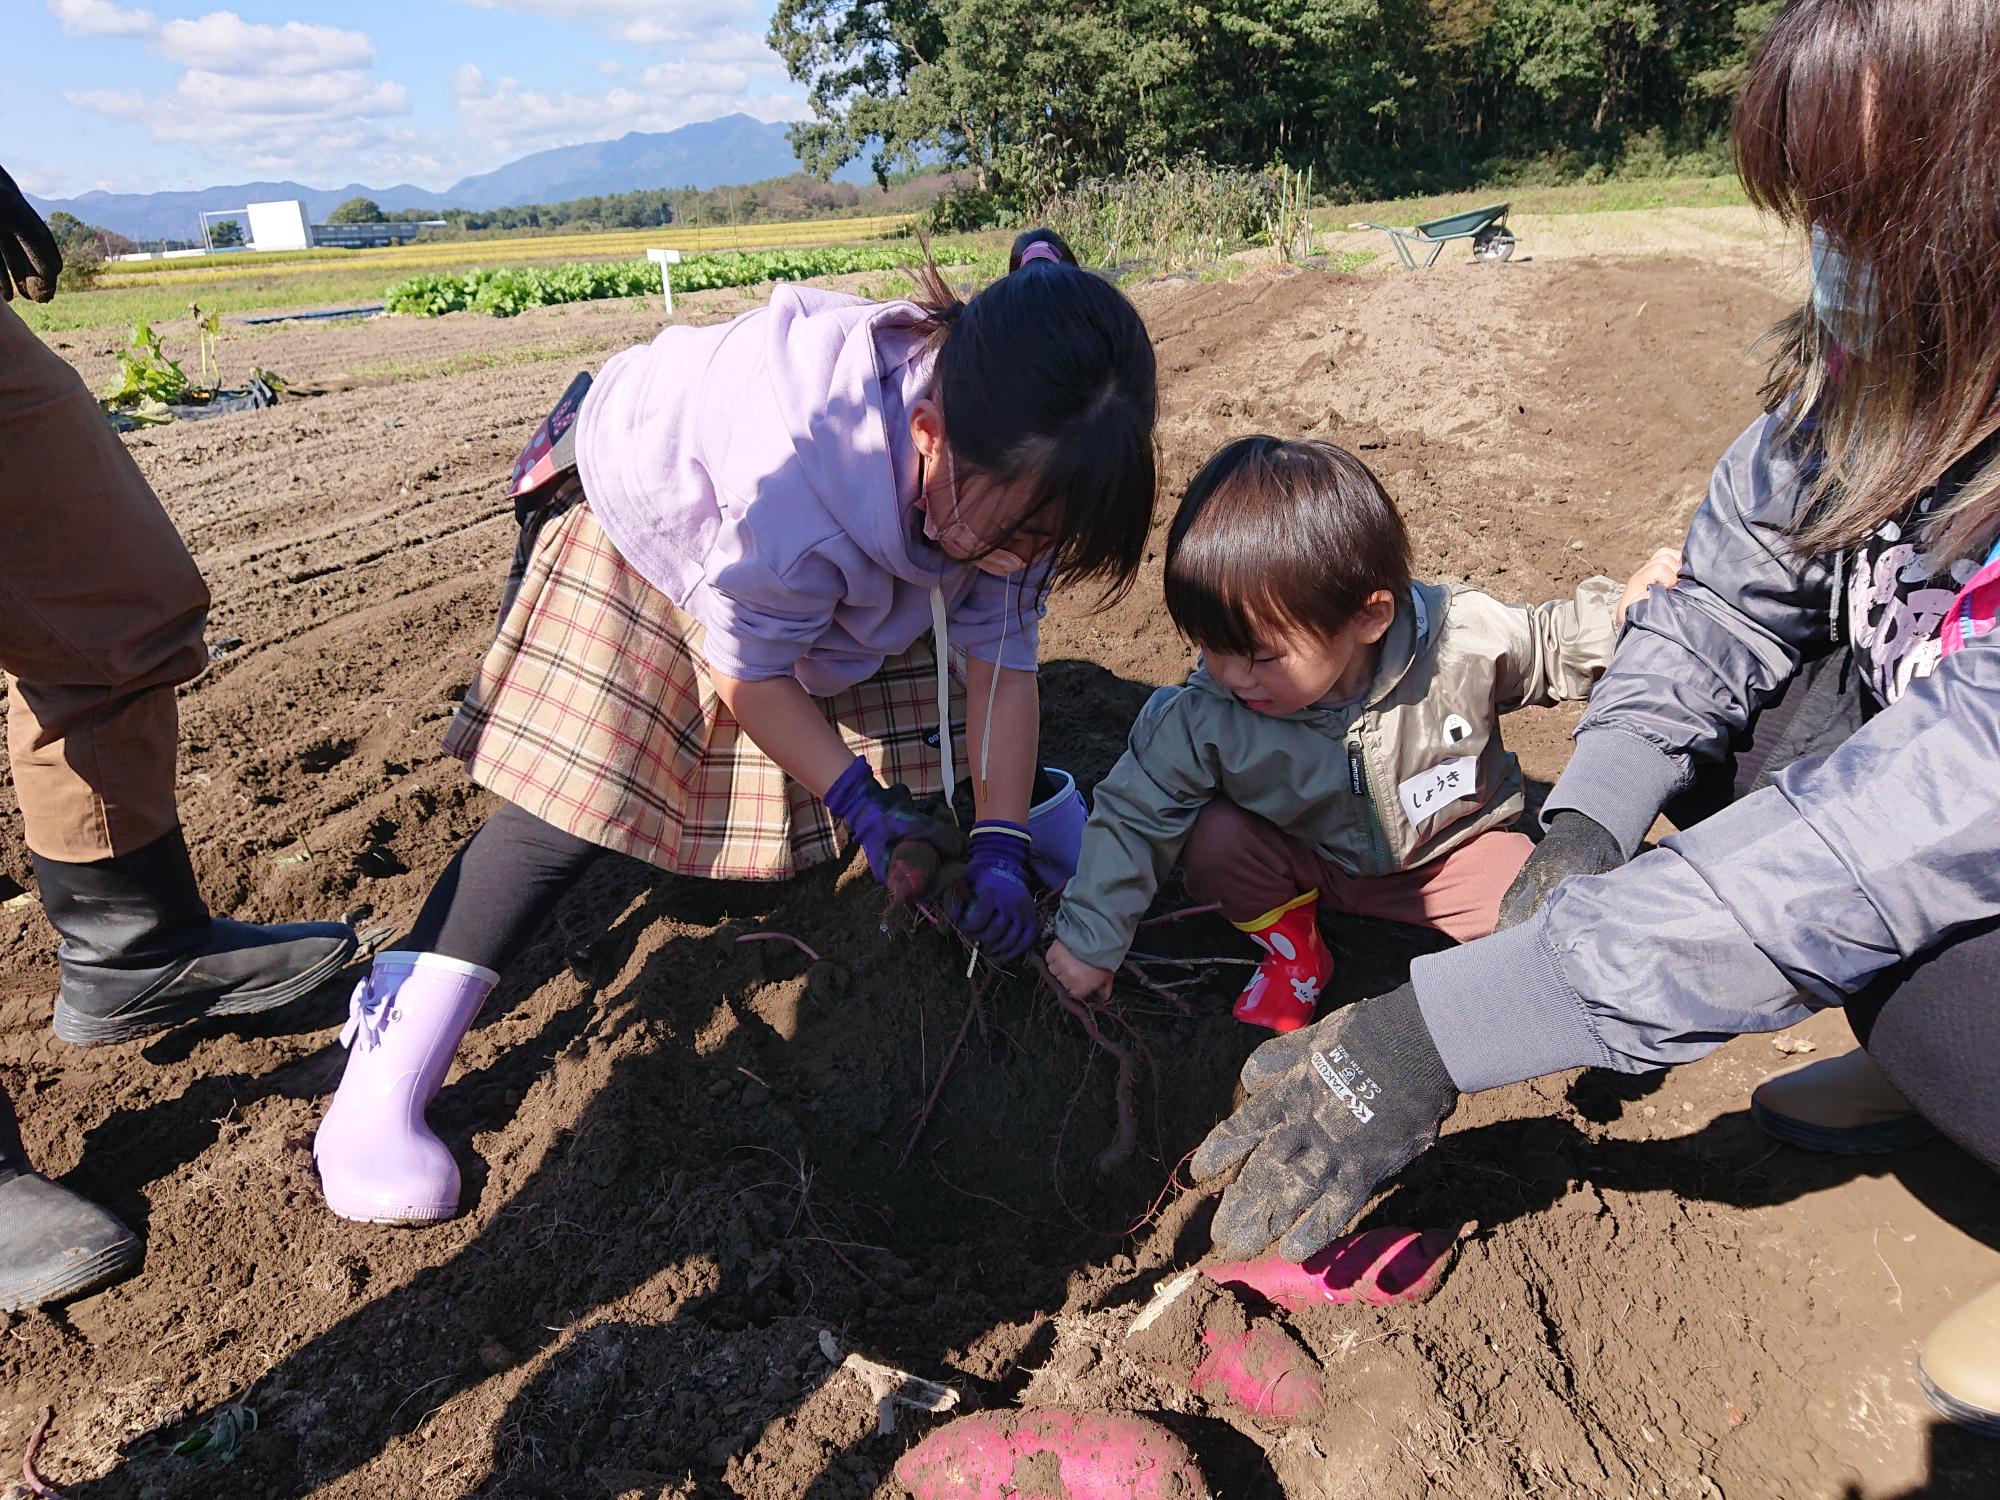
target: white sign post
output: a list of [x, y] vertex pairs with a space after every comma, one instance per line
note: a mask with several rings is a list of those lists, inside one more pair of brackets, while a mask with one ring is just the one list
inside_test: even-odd
[[662, 248], [649, 248], [646, 252], [647, 258], [660, 266], [665, 309], [669, 315], [673, 312], [673, 306], [669, 267], [680, 263], [681, 255], [677, 250]]

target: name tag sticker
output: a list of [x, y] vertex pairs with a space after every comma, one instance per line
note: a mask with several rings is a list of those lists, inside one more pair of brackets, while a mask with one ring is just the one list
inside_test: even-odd
[[1476, 791], [1476, 757], [1459, 757], [1444, 761], [1400, 783], [1398, 787], [1399, 798], [1410, 823], [1415, 826], [1451, 803], [1473, 795]]

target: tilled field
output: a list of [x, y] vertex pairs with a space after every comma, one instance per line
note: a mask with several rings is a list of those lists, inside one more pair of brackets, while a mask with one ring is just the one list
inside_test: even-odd
[[[1937, 1317], [2000, 1275], [2000, 1193], [1949, 1148], [1851, 1162], [1778, 1149], [1748, 1122], [1747, 1092], [1803, 1041], [1825, 1055], [1847, 1045], [1838, 1015], [1650, 1080], [1578, 1074], [1474, 1097], [1363, 1222], [1479, 1226], [1433, 1301], [1385, 1313], [1329, 1308], [1290, 1323], [1324, 1368], [1324, 1414], [1286, 1431], [1228, 1419], [1127, 1357], [1122, 1335], [1157, 1280], [1204, 1250], [1208, 1202], [1171, 1186], [1176, 1165], [1228, 1105], [1237, 1065], [1259, 1038], [1227, 1018], [1226, 980], [1183, 1009], [1123, 997], [1140, 1066], [1138, 1153], [1107, 1179], [1091, 1168], [1114, 1128], [1110, 1063], [1056, 1005], [1019, 984], [990, 1000], [920, 1136], [913, 1129], [968, 1011], [962, 952], [934, 934], [884, 938], [865, 873], [823, 870], [784, 886], [700, 886], [607, 858], [581, 883], [470, 1035], [432, 1118], [467, 1166], [464, 1215], [420, 1233], [345, 1224], [322, 1207], [308, 1149], [323, 1097], [338, 1077], [339, 988], [278, 1017], [83, 1053], [52, 1037], [53, 939], [31, 901], [0, 909], [0, 1064], [39, 1163], [145, 1228], [149, 1257], [139, 1277], [57, 1312], [13, 1319], [0, 1340], [0, 1455], [18, 1455], [45, 1404], [58, 1412], [40, 1467], [68, 1495], [893, 1496], [892, 1463], [932, 1418], [879, 1436], [868, 1390], [821, 1353], [820, 1337], [958, 1388], [966, 1407], [1054, 1402], [1157, 1412], [1196, 1449], [1218, 1496], [1974, 1497], [2000, 1493], [2000, 1450], [1935, 1425], [1910, 1376], [1912, 1354]], [[513, 536], [500, 485], [515, 452], [575, 370], [655, 331], [656, 311], [624, 303], [489, 319], [388, 320], [233, 337], [224, 360], [276, 367], [307, 393], [270, 411], [128, 437], [212, 583], [214, 667], [184, 695], [183, 813], [211, 902], [256, 920], [370, 909], [399, 924], [490, 804], [436, 748], [484, 645]], [[1346, 278], [1263, 269], [1234, 284], [1160, 283], [1137, 291], [1162, 359], [1165, 476], [1173, 494], [1220, 441], [1247, 431], [1328, 435], [1363, 453], [1407, 510], [1425, 575], [1463, 577], [1516, 599], [1555, 597], [1591, 571], [1622, 573], [1681, 531], [1715, 457], [1755, 409], [1747, 344], [1783, 305], [1772, 266], [1649, 256]], [[1190, 665], [1158, 602], [1158, 564], [1108, 613], [1060, 596], [1044, 634], [1045, 700], [1055, 758], [1094, 781], [1147, 693]], [[1406, 930], [1334, 919], [1341, 999], [1393, 985], [1422, 940]], [[1542, 783], [1560, 770], [1571, 712], [1515, 718], [1508, 737]], [[235, 1402], [258, 1414], [228, 1461], [170, 1452]], [[1206, 918], [1164, 929], [1184, 953], [1242, 955], [1229, 928]], [[109, 339], [72, 334], [63, 352], [99, 382]], [[27, 877], [9, 803], [0, 874]], [[793, 934], [825, 956], [815, 965], [786, 943], [737, 943], [758, 930]], [[746, 299], [706, 293], [683, 316], [726, 317]]]

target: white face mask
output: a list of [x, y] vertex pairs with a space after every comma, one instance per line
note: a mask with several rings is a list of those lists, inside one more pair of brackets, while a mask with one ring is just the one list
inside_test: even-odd
[[928, 493], [924, 498], [924, 535], [953, 554], [974, 554], [969, 559], [974, 567], [993, 576], [1006, 577], [1022, 572], [1028, 564], [1011, 550], [999, 547], [986, 552], [987, 542], [971, 524], [963, 519], [952, 454], [948, 442], [944, 447], [950, 499], [950, 515], [941, 523], [932, 510]]
[[1818, 224], [1810, 230], [1811, 297], [1814, 314], [1840, 346], [1855, 354], [1864, 353], [1874, 338], [1877, 316], [1873, 279], [1867, 268], [1856, 264]]

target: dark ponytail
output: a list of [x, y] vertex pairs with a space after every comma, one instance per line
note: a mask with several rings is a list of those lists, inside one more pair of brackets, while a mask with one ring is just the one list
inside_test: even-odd
[[1009, 275], [1017, 271], [1022, 267], [1024, 253], [1032, 246], [1045, 245], [1053, 249], [1059, 263], [1073, 267], [1079, 264], [1072, 250], [1057, 232], [1047, 227], [1036, 227], [1023, 232], [1013, 241], [1009, 261]]
[[[947, 437], [961, 477], [1021, 490], [1029, 498], [1016, 530], [1053, 510], [1062, 516], [1061, 533], [1047, 557], [1054, 573], [1103, 582], [1107, 601], [1128, 588], [1143, 558], [1156, 494], [1154, 431], [1157, 415], [1156, 367], [1151, 341], [1134, 306], [1110, 281], [1079, 267], [1068, 245], [1053, 230], [1036, 227], [1016, 238], [1007, 274], [964, 303], [951, 292], [929, 257], [914, 279], [941, 344], [934, 390], [943, 410]], [[1053, 249], [1025, 261], [1021, 256], [1038, 244]], [[994, 548], [1005, 547], [1011, 536], [992, 539]]]

